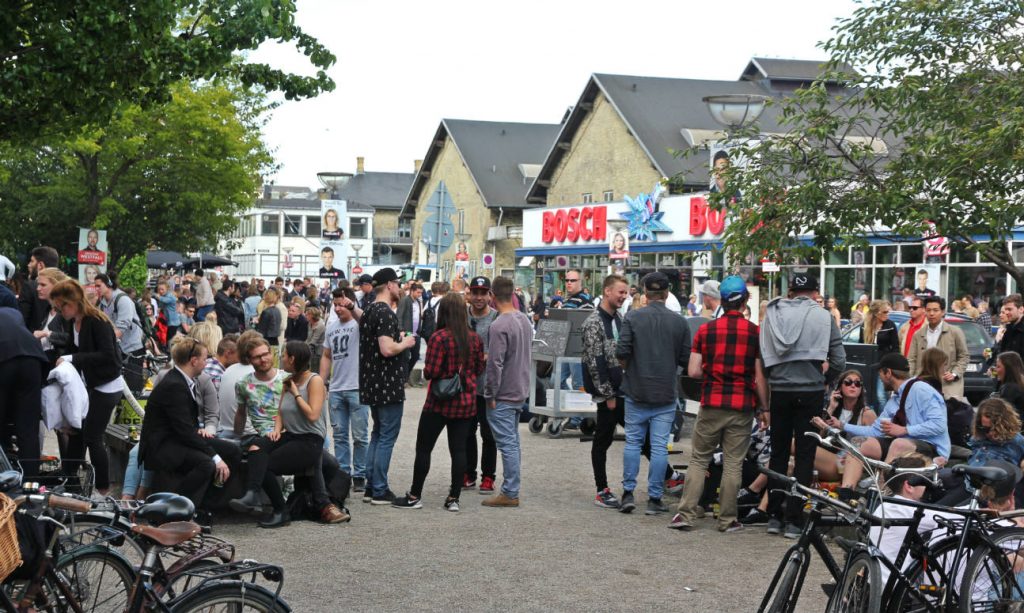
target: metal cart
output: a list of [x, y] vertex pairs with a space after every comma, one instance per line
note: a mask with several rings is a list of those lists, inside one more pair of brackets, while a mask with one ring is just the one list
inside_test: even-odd
[[[531, 433], [540, 433], [547, 426], [548, 435], [559, 437], [569, 419], [577, 417], [584, 418], [579, 428], [584, 435], [592, 435], [595, 429], [596, 407], [588, 393], [581, 391], [582, 383], [582, 351], [579, 328], [592, 310], [567, 310], [540, 322], [533, 343], [530, 385], [529, 410], [533, 416], [528, 425]], [[563, 381], [571, 377], [572, 383], [570, 388], [563, 388]], [[543, 395], [543, 402], [539, 402], [538, 394]]]

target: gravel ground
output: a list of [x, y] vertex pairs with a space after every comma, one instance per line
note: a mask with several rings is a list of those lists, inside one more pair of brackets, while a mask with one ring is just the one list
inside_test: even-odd
[[[594, 506], [588, 443], [581, 443], [575, 431], [553, 440], [546, 434], [531, 435], [522, 423], [523, 469], [521, 508], [512, 509], [481, 508], [476, 490], [463, 492], [461, 513], [450, 513], [442, 509], [450, 463], [445, 442], [440, 439], [434, 451], [421, 510], [403, 510], [360, 503], [359, 497], [350, 501], [353, 522], [331, 527], [303, 521], [275, 531], [260, 530], [248, 519], [224, 518], [215, 525], [215, 533], [235, 543], [241, 556], [283, 565], [286, 575], [283, 595], [295, 611], [372, 610], [376, 611], [437, 610], [484, 610], [565, 611], [592, 608], [615, 610], [754, 611], [789, 542], [765, 534], [762, 527], [728, 535], [717, 533], [710, 518], [689, 534], [666, 529], [669, 516], [626, 515]], [[391, 488], [400, 496], [411, 484], [416, 425], [424, 397], [423, 388], [409, 388], [403, 425], [390, 470]], [[798, 611], [824, 611], [826, 600], [818, 586], [827, 574], [821, 562], [813, 561]], [[609, 452], [608, 472], [613, 485], [621, 481], [622, 441], [617, 441]], [[641, 510], [645, 501], [645, 473], [637, 490]], [[672, 455], [676, 464], [686, 456]]]

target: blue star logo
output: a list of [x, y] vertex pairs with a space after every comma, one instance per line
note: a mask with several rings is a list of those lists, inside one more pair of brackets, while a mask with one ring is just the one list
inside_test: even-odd
[[665, 212], [657, 210], [657, 204], [663, 194], [664, 188], [658, 183], [650, 194], [642, 193], [638, 194], [636, 198], [624, 197], [630, 210], [621, 214], [622, 218], [629, 222], [627, 231], [631, 240], [642, 241], [657, 241], [657, 232], [672, 232], [671, 228], [662, 221]]

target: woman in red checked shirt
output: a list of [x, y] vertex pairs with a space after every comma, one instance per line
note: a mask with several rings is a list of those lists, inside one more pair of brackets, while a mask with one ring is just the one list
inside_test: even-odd
[[[469, 328], [466, 303], [460, 293], [450, 291], [439, 303], [436, 330], [429, 339], [423, 372], [423, 377], [431, 382], [418, 426], [412, 486], [406, 496], [395, 500], [392, 504], [396, 508], [413, 509], [422, 508], [421, 494], [424, 482], [429, 471], [431, 453], [442, 430], [447, 428], [448, 445], [451, 456], [451, 487], [443, 508], [453, 512], [459, 511], [459, 501], [466, 465], [466, 444], [468, 432], [476, 412], [476, 380], [485, 368], [484, 350], [480, 338]], [[440, 399], [435, 396], [433, 388], [438, 380], [457, 376], [462, 378], [462, 392], [452, 398]]]

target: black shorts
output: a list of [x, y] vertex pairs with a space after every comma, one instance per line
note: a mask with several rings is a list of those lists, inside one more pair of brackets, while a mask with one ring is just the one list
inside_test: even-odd
[[[915, 445], [915, 451], [929, 458], [935, 458], [938, 454], [936, 448], [933, 444], [922, 440], [907, 438]], [[881, 449], [881, 458], [883, 462], [888, 455], [889, 448], [895, 439], [890, 437], [876, 437]]]

